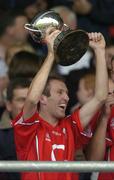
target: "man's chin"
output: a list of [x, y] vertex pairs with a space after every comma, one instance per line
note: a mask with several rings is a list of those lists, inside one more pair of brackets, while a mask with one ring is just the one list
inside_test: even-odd
[[65, 117], [65, 113], [62, 113], [58, 115], [58, 119], [61, 119]]

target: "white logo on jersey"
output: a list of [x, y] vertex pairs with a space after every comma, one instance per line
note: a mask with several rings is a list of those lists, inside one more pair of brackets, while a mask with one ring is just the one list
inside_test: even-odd
[[57, 136], [61, 136], [61, 133], [60, 133], [56, 131], [52, 131], [52, 135], [53, 134]]
[[46, 140], [47, 141], [51, 141], [49, 133], [46, 133], [45, 141]]
[[63, 128], [63, 133], [66, 134], [66, 130], [67, 129]]
[[65, 145], [61, 144], [62, 145], [53, 144], [52, 147], [51, 157], [52, 161], [56, 161], [56, 158], [54, 152], [55, 149], [60, 149], [64, 151], [65, 149]]
[[90, 126], [86, 129], [84, 130], [86, 131], [81, 132], [81, 134], [88, 137], [92, 137], [92, 131]]

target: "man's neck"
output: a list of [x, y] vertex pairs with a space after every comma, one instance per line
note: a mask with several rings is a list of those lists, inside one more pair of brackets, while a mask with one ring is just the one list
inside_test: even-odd
[[41, 118], [42, 118], [47, 122], [53, 126], [56, 126], [58, 123], [58, 119], [55, 118], [49, 114], [45, 112], [40, 111], [39, 114]]

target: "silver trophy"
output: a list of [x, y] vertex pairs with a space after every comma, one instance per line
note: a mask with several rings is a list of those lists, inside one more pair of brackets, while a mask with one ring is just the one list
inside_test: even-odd
[[59, 14], [51, 10], [44, 13], [40, 14], [39, 14], [34, 18], [30, 24], [25, 24], [25, 28], [29, 31], [34, 41], [40, 42], [42, 43], [45, 37], [46, 31], [47, 28], [50, 27], [50, 26], [55, 28], [61, 30], [61, 32], [56, 38], [54, 42], [54, 49], [56, 56], [56, 62], [64, 66], [67, 66], [75, 63], [80, 60], [80, 58], [84, 55], [88, 48], [89, 44], [89, 39], [87, 33], [84, 31], [79, 29], [73, 30], [70, 29], [63, 21]]

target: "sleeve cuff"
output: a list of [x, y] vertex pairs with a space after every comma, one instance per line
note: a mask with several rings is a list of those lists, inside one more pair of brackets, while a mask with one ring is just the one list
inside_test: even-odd
[[19, 124], [24, 123], [24, 124], [28, 123], [32, 123], [36, 120], [38, 119], [38, 113], [37, 112], [33, 114], [30, 118], [26, 119], [24, 119], [23, 115], [23, 111], [21, 111], [17, 117], [13, 120], [12, 119], [11, 124], [13, 127]]

